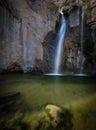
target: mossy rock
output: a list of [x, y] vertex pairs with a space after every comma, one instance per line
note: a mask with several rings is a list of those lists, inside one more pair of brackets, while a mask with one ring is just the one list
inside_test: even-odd
[[0, 128], [2, 128], [2, 130], [31, 130], [72, 130], [72, 116], [70, 112], [66, 109], [59, 106], [57, 105], [49, 104], [47, 105], [43, 105], [41, 109], [39, 111], [31, 112], [22, 113], [18, 112], [13, 115], [8, 117], [5, 119], [0, 121]]
[[23, 124], [24, 122], [25, 124], [30, 126], [30, 129], [35, 130], [61, 130], [59, 129], [64, 130], [72, 130], [72, 116], [70, 112], [68, 110], [56, 105], [50, 104], [47, 105], [42, 107], [42, 108], [39, 112], [35, 113], [32, 114], [34, 115], [31, 115], [27, 113], [23, 120]]
[[72, 114], [66, 109], [62, 107], [56, 105], [48, 104], [45, 108], [45, 110], [47, 110], [48, 115], [50, 118], [50, 123], [53, 128], [56, 128], [56, 130], [62, 129], [63, 130], [71, 130], [72, 128]]

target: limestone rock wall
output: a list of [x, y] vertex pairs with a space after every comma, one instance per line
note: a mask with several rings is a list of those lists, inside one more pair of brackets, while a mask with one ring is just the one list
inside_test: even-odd
[[54, 8], [49, 5], [50, 3], [47, 2], [42, 0], [37, 1], [19, 0], [15, 0], [13, 1], [11, 0], [3, 2], [4, 1], [0, 0], [0, 70], [15, 71], [19, 70], [28, 71], [33, 70], [33, 69], [36, 65], [36, 60], [42, 61], [43, 59], [43, 48], [42, 43], [44, 39], [48, 32], [49, 32], [52, 30], [54, 30], [57, 17], [55, 5]]
[[9, 68], [14, 64], [16, 64], [16, 69], [19, 69], [22, 63], [22, 55], [23, 51], [22, 50], [22, 46], [23, 46], [20, 39], [21, 34], [20, 34], [21, 32], [20, 27], [21, 29], [21, 24], [19, 20], [18, 20], [7, 11], [9, 10], [5, 10], [7, 9], [1, 6], [0, 7], [0, 18], [1, 16], [0, 21], [0, 69], [1, 71]]

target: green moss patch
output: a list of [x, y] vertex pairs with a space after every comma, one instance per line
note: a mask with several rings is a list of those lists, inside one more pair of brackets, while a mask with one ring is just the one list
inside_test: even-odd
[[69, 105], [67, 105], [67, 107], [72, 114], [73, 116], [72, 121], [73, 125], [73, 129], [71, 130], [96, 130], [96, 94], [92, 95], [94, 96], [91, 96], [84, 98], [81, 99], [76, 101]]

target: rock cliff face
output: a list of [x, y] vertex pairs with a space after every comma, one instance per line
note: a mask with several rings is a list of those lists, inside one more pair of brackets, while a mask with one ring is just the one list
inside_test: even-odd
[[84, 64], [85, 68], [85, 71], [87, 71], [91, 72], [96, 73], [96, 0], [91, 0], [86, 9], [86, 20], [85, 18], [87, 25], [87, 27], [85, 27], [85, 36], [84, 34], [85, 38], [84, 36], [85, 41], [84, 48], [85, 60]]
[[7, 0], [4, 2], [1, 0], [0, 3], [0, 27], [0, 70], [7, 70], [11, 71], [24, 69], [22, 70], [27, 71], [34, 68], [36, 66], [35, 62], [38, 60], [42, 61], [43, 59], [43, 48], [42, 43], [44, 39], [48, 32], [49, 32], [52, 30], [54, 30], [57, 17], [56, 11], [56, 7], [47, 2], [42, 0], [37, 1], [19, 0], [14, 0], [14, 2], [11, 0], [7, 1]]
[[87, 9], [87, 22], [91, 27], [92, 29], [96, 29], [96, 0], [91, 0], [91, 1]]
[[[53, 68], [53, 64], [56, 45], [55, 42], [57, 31], [58, 33], [60, 16], [58, 12], [58, 9], [62, 7], [64, 13], [67, 21], [67, 29], [65, 41], [65, 45], [63, 54], [62, 65], [62, 71], [65, 72], [65, 70], [69, 70], [75, 72], [79, 70], [80, 54], [80, 42], [81, 14], [82, 13], [81, 8], [81, 6], [88, 2], [88, 5], [86, 9], [85, 30], [84, 30], [86, 35], [84, 35], [84, 48], [87, 48], [83, 50], [84, 56], [84, 62], [83, 67], [84, 65], [84, 71], [87, 72], [96, 70], [95, 66], [96, 64], [96, 37], [95, 39], [96, 33], [96, 13], [95, 15], [96, 9], [95, 2], [96, 0], [92, 0], [89, 5], [89, 0], [58, 0], [60, 1], [54, 0], [52, 1], [50, 0], [4, 0], [4, 1], [0, 0], [0, 72], [22, 71], [27, 72], [34, 72], [32, 73], [41, 72], [50, 72]], [[86, 49], [90, 49], [90, 45], [91, 46], [91, 51]], [[88, 37], [91, 36], [90, 40], [89, 41]], [[86, 67], [87, 65], [87, 69], [85, 69]], [[91, 61], [89, 60], [94, 59]]]

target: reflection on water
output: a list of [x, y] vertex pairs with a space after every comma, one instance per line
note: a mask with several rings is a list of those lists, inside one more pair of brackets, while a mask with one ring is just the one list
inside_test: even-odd
[[88, 77], [64, 76], [54, 76], [36, 75], [34, 76], [30, 74], [4, 74], [0, 76], [0, 95], [10, 92], [18, 92], [22, 95], [22, 99], [32, 107], [35, 108], [36, 106], [40, 106], [44, 104], [51, 103], [61, 105], [72, 102], [72, 100], [76, 100], [80, 98], [84, 97], [88, 95], [93, 95], [91, 94], [96, 93], [96, 87], [95, 77]]

